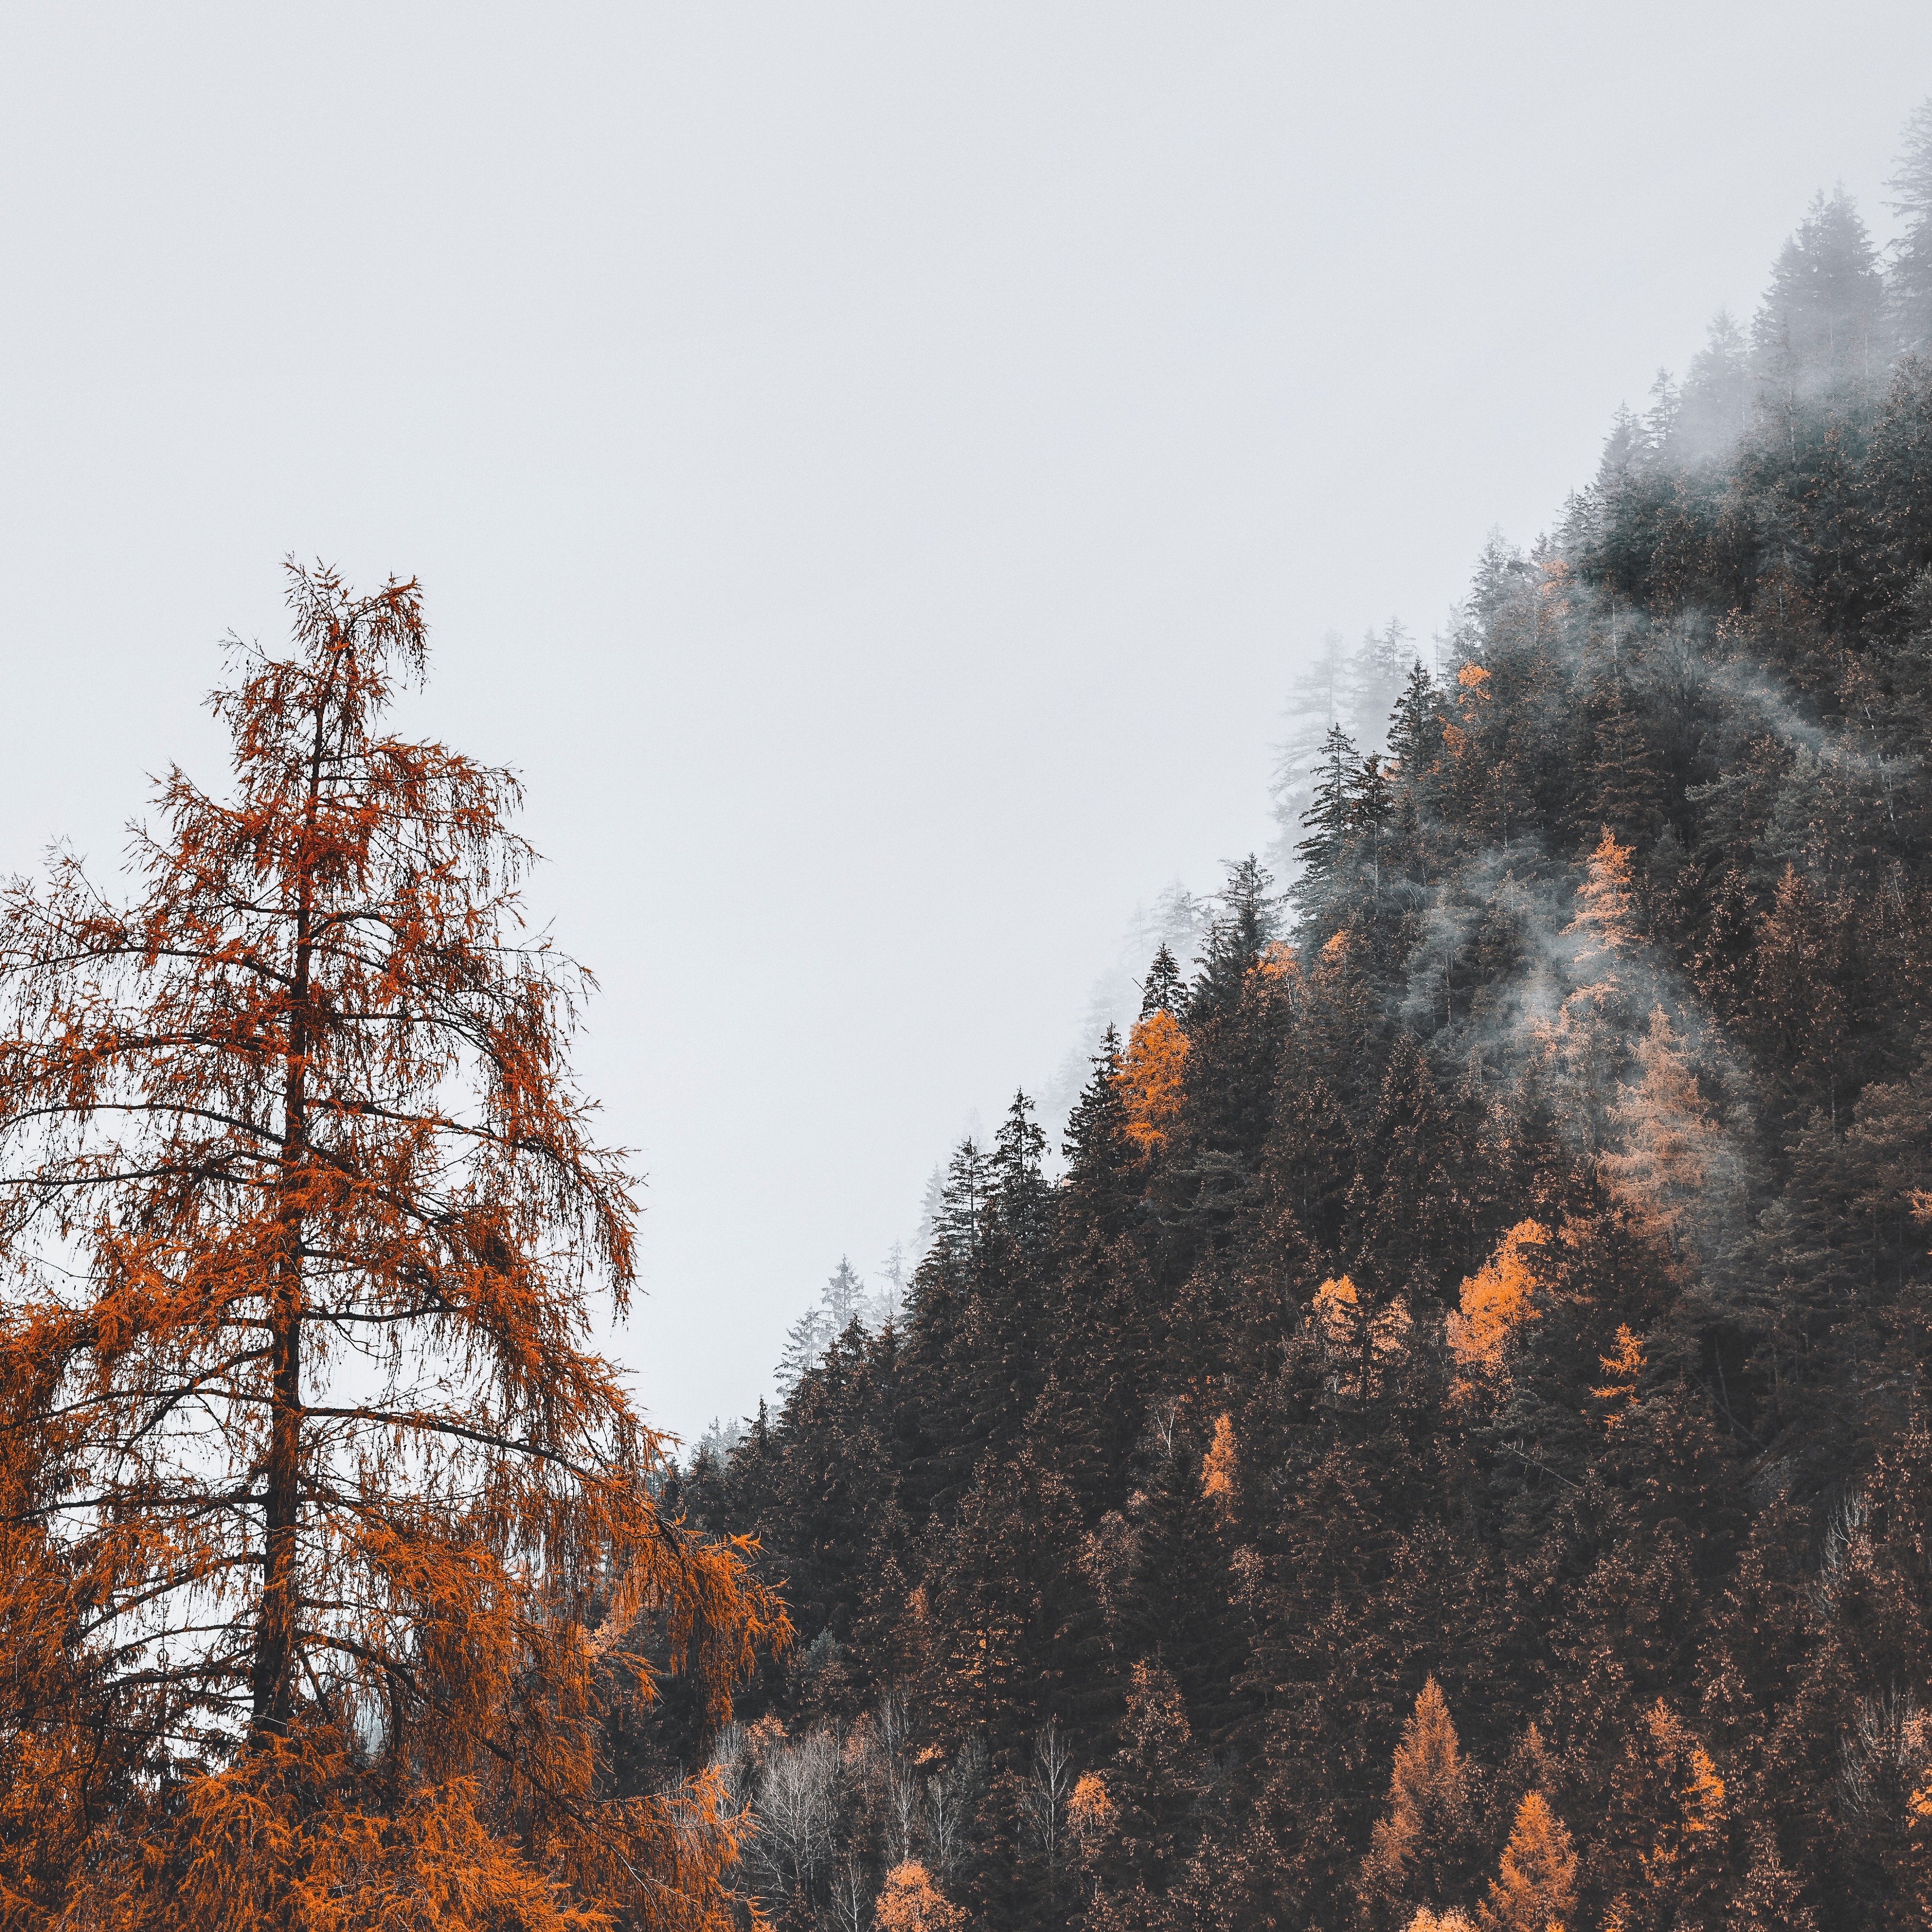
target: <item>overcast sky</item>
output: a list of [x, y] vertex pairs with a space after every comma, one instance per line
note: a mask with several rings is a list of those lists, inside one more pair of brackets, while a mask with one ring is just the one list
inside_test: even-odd
[[148, 773], [174, 758], [214, 781], [223, 743], [200, 709], [225, 630], [277, 638], [283, 554], [325, 557], [362, 584], [416, 572], [426, 585], [436, 657], [410, 724], [525, 773], [542, 870], [532, 902], [603, 980], [578, 1063], [648, 1178], [644, 1300], [620, 1342], [655, 1419], [683, 1432], [756, 1403], [789, 1322], [844, 1251], [865, 1273], [915, 1226], [923, 1178], [970, 1122], [1050, 1078], [1136, 904], [1267, 842], [1270, 750], [1298, 662], [1326, 628], [1438, 627], [1490, 526], [1526, 544], [1591, 472], [1611, 411], [1690, 356], [1720, 304], [1746, 315], [1811, 194], [1842, 180], [1876, 227], [1899, 126], [1932, 86], [1932, 7], [1900, 4], [1025, 6], [30, 7], [15, 0], [0, 31], [0, 539], [8, 726], [0, 774], [0, 868], [65, 833], [110, 872]]

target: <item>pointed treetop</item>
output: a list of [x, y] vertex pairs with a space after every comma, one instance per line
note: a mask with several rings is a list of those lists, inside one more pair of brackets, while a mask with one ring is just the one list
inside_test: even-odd
[[1110, 1022], [1104, 1033], [1099, 1052], [1092, 1057], [1090, 1074], [1070, 1114], [1061, 1150], [1068, 1166], [1070, 1182], [1078, 1189], [1085, 1179], [1112, 1172], [1120, 1161], [1124, 1145], [1125, 1107], [1118, 1080], [1121, 1064], [1121, 1044], [1117, 1029]]
[[963, 1262], [974, 1255], [988, 1230], [992, 1184], [989, 1159], [970, 1136], [962, 1141], [948, 1165], [935, 1230], [935, 1240], [950, 1259]]
[[1391, 766], [1404, 777], [1413, 777], [1418, 766], [1425, 764], [1440, 736], [1437, 694], [1433, 680], [1418, 656], [1413, 663], [1390, 715], [1386, 736]]
[[1181, 1016], [1185, 1000], [1184, 982], [1180, 968], [1169, 947], [1163, 941], [1155, 954], [1143, 986], [1143, 997], [1139, 1016], [1144, 1021], [1156, 1012], [1164, 1012], [1178, 1018]]
[[1568, 1832], [1539, 1791], [1532, 1791], [1522, 1798], [1501, 1861], [1498, 1877], [1490, 1884], [1483, 1915], [1484, 1923], [1504, 1932], [1541, 1932], [1570, 1924], [1574, 1906], [1577, 1862]]
[[848, 1257], [843, 1256], [821, 1292], [822, 1304], [833, 1335], [842, 1335], [855, 1318], [862, 1313], [866, 1299], [864, 1282], [851, 1266]]
[[1042, 1172], [1046, 1136], [1036, 1120], [1034, 1105], [1022, 1090], [1016, 1094], [997, 1135], [989, 1166], [1001, 1220], [1009, 1232], [1024, 1242], [1043, 1234], [1048, 1190]]
[[1576, 894], [1576, 910], [1568, 930], [1582, 934], [1594, 950], [1618, 952], [1634, 944], [1636, 936], [1631, 863], [1634, 848], [1620, 843], [1607, 824], [1600, 828], [1601, 838], [1585, 862], [1586, 877]]
[[1312, 771], [1313, 798], [1300, 820], [1308, 834], [1296, 848], [1296, 855], [1312, 875], [1324, 876], [1340, 855], [1350, 823], [1350, 792], [1359, 766], [1355, 745], [1339, 724], [1331, 726], [1322, 745], [1318, 760]]

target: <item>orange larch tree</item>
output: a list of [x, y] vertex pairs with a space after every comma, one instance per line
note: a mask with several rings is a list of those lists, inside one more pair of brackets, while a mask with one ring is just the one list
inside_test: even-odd
[[1459, 1310], [1448, 1316], [1444, 1331], [1454, 1359], [1464, 1370], [1495, 1378], [1504, 1370], [1512, 1338], [1526, 1322], [1539, 1318], [1537, 1298], [1540, 1284], [1532, 1251], [1547, 1244], [1550, 1232], [1540, 1223], [1526, 1219], [1508, 1230], [1492, 1258], [1461, 1286]]
[[1445, 1700], [1432, 1674], [1427, 1678], [1404, 1727], [1394, 1760], [1387, 1809], [1374, 1826], [1359, 1891], [1365, 1904], [1408, 1900], [1430, 1910], [1465, 1876], [1473, 1823], [1469, 1771]]
[[1574, 1905], [1578, 1862], [1568, 1831], [1540, 1791], [1532, 1791], [1522, 1798], [1501, 1859], [1498, 1876], [1490, 1882], [1486, 1898], [1478, 1912], [1479, 1932], [1566, 1932]]
[[1202, 1496], [1213, 1510], [1217, 1525], [1225, 1528], [1233, 1522], [1238, 1502], [1239, 1478], [1238, 1452], [1231, 1414], [1223, 1412], [1216, 1420], [1210, 1444], [1202, 1464]]
[[1125, 1100], [1124, 1132], [1138, 1154], [1144, 1157], [1162, 1148], [1184, 1102], [1189, 1037], [1179, 1021], [1166, 1008], [1157, 1008], [1134, 1023], [1115, 1078]]
[[357, 599], [334, 574], [289, 568], [295, 646], [286, 657], [233, 646], [234, 680], [211, 700], [234, 738], [232, 794], [218, 799], [171, 770], [130, 850], [135, 896], [118, 905], [58, 854], [45, 887], [14, 882], [0, 925], [0, 1246], [10, 1285], [0, 1335], [0, 1627], [10, 1762], [0, 1774], [0, 1919], [109, 1926], [723, 1925], [736, 1830], [712, 1780], [658, 1797], [614, 1791], [596, 1742], [612, 1708], [652, 1694], [624, 1637], [650, 1617], [718, 1718], [760, 1646], [785, 1641], [784, 1617], [731, 1544], [703, 1542], [656, 1513], [650, 1486], [664, 1448], [589, 1341], [594, 1296], [607, 1290], [620, 1315], [633, 1278], [632, 1199], [621, 1160], [597, 1145], [566, 1052], [586, 975], [521, 927], [517, 887], [530, 850], [506, 824], [519, 792], [512, 774], [380, 730], [397, 682], [423, 673], [426, 631], [413, 581]]

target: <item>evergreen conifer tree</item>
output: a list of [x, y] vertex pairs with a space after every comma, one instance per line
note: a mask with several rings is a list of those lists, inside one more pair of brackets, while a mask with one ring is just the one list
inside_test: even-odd
[[1294, 849], [1304, 870], [1292, 889], [1298, 905], [1309, 910], [1320, 904], [1330, 886], [1331, 874], [1341, 857], [1350, 826], [1352, 790], [1358, 768], [1355, 747], [1348, 733], [1337, 723], [1331, 726], [1322, 742], [1318, 759], [1312, 770], [1313, 799], [1300, 819], [1306, 835]]
[[1901, 232], [1894, 244], [1890, 291], [1903, 346], [1909, 352], [1923, 354], [1932, 349], [1932, 98], [1920, 104], [1907, 124], [1897, 170], [1888, 184], [1892, 198], [1890, 206], [1901, 221]]
[[1432, 763], [1441, 746], [1441, 730], [1436, 693], [1432, 680], [1419, 658], [1413, 662], [1390, 714], [1386, 736], [1391, 770], [1412, 788]]
[[1820, 192], [1774, 266], [1772, 281], [1754, 329], [1754, 346], [1762, 374], [1787, 412], [1795, 398], [1816, 388], [1848, 380], [1871, 381], [1883, 366], [1886, 350], [1885, 289], [1868, 232], [1851, 198], [1841, 188], [1828, 198]]
[[1151, 962], [1144, 986], [1139, 1018], [1144, 1021], [1159, 1012], [1178, 1019], [1184, 1017], [1186, 1000], [1185, 982], [1180, 968], [1168, 946], [1164, 941], [1158, 948]]

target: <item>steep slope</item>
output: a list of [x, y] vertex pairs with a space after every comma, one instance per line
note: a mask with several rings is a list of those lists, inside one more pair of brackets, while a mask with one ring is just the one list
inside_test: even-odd
[[[1908, 1927], [1932, 1904], [1932, 1460], [1922, 1406], [1928, 1354], [1932, 775], [1932, 365], [1912, 352], [1917, 283], [1882, 274], [1855, 208], [1820, 198], [1782, 259], [1750, 340], [1722, 321], [1685, 384], [1616, 424], [1598, 477], [1534, 553], [1486, 552], [1443, 675], [1414, 666], [1375, 754], [1336, 727], [1312, 776], [1291, 892], [1251, 860], [1234, 869], [1191, 979], [1157, 959], [1139, 1023], [1098, 1058], [1053, 1184], [1024, 1097], [988, 1149], [961, 1148], [902, 1324], [850, 1327], [725, 1461], [700, 1454], [676, 1500], [699, 1523], [759, 1535], [805, 1640], [755, 1725], [718, 1748], [766, 1818], [758, 1882], [785, 1923], [862, 1924], [888, 1868], [922, 1863], [934, 1914], [951, 1898], [987, 1927], [1408, 1927], [1411, 1924]], [[1923, 263], [1930, 196], [1900, 261]], [[1932, 181], [1932, 118], [1911, 162]]]

